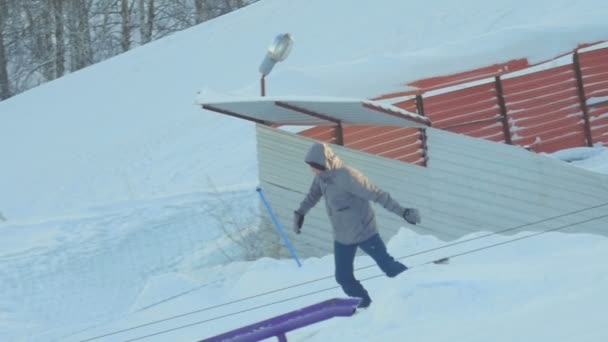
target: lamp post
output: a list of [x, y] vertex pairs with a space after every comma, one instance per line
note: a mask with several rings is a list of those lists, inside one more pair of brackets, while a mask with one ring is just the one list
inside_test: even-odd
[[266, 96], [265, 82], [265, 78], [271, 71], [276, 63], [285, 60], [288, 56], [292, 48], [294, 41], [289, 33], [286, 33], [278, 35], [268, 49], [267, 53], [259, 68], [261, 75], [260, 85], [261, 87], [261, 96]]

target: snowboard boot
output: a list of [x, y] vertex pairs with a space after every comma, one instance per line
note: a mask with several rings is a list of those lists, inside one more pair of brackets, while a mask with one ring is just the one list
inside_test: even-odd
[[406, 270], [408, 269], [408, 267], [401, 263], [397, 261], [395, 261], [395, 262], [391, 268], [391, 270], [387, 272], [386, 273], [387, 276], [393, 278], [400, 274]]
[[370, 305], [372, 301], [370, 297], [368, 296], [361, 298], [361, 302], [358, 304], [358, 308], [368, 308]]

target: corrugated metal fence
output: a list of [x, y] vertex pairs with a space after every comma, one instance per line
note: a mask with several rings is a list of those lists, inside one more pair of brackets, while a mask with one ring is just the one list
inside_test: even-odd
[[[602, 43], [581, 49], [550, 62], [530, 67], [520, 59], [509, 64], [479, 69], [476, 73], [471, 72], [463, 73], [460, 78], [433, 79], [428, 82], [420, 81], [414, 84], [425, 87], [418, 96], [402, 93], [384, 96], [384, 99], [396, 98], [393, 104], [406, 110], [427, 116], [434, 122], [432, 127], [498, 142], [523, 146], [537, 152], [553, 152], [565, 148], [598, 144], [608, 145], [608, 44]], [[344, 146], [376, 155], [425, 166], [427, 159], [424, 130], [412, 128], [368, 127], [343, 127]], [[335, 129], [331, 127], [317, 127], [300, 134], [331, 143], [335, 142]], [[412, 95], [404, 100], [396, 100], [408, 95]], [[462, 80], [459, 85], [456, 79]]]
[[[346, 126], [342, 128], [343, 141], [341, 145], [347, 147], [368, 153], [377, 155], [409, 163], [420, 165], [425, 165], [425, 156], [421, 130], [416, 128], [402, 127], [362, 126]], [[336, 129], [330, 126], [319, 126], [300, 133], [303, 135], [321, 141], [337, 144]]]

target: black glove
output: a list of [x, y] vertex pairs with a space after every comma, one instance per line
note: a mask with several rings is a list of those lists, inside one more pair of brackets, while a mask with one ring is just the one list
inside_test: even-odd
[[414, 208], [406, 208], [404, 212], [403, 217], [407, 222], [414, 225], [420, 223], [421, 221], [420, 215], [418, 210]]
[[299, 211], [294, 211], [294, 216], [293, 229], [296, 234], [300, 234], [302, 225], [303, 225], [304, 219], [304, 215], [298, 212]]

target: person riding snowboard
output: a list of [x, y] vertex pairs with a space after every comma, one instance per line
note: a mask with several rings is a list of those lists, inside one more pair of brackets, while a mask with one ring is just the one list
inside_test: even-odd
[[300, 234], [304, 219], [309, 210], [317, 204], [322, 196], [325, 200], [326, 210], [333, 228], [335, 271], [335, 279], [347, 296], [362, 298], [359, 307], [365, 308], [369, 306], [372, 301], [367, 291], [354, 276], [354, 259], [358, 247], [366, 253], [373, 258], [382, 271], [389, 277], [394, 277], [406, 270], [407, 266], [397, 261], [388, 253], [385, 245], [378, 232], [374, 212], [371, 206], [370, 200], [380, 204], [387, 210], [397, 214], [411, 224], [420, 223], [419, 210], [412, 208], [404, 208], [386, 192], [373, 185], [364, 174], [357, 170], [344, 164], [327, 144], [315, 143], [310, 148], [305, 158], [305, 162], [309, 165], [315, 176], [309, 191], [294, 214], [294, 233]]

